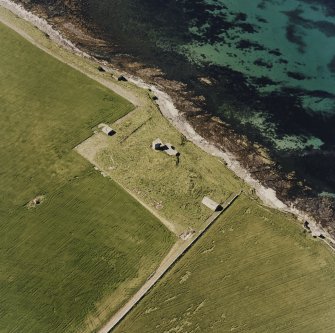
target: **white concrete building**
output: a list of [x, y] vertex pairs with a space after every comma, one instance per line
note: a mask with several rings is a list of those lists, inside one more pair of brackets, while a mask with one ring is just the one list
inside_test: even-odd
[[166, 148], [164, 151], [166, 153], [171, 156], [178, 156], [179, 154], [179, 152], [175, 149], [176, 148], [169, 143], [167, 143], [165, 144]]
[[155, 150], [162, 150], [163, 146], [164, 146], [162, 142], [158, 137], [157, 139], [152, 142], [152, 149]]
[[203, 204], [207, 207], [213, 211], [218, 211], [222, 209], [222, 206], [218, 203], [206, 196], [205, 196], [202, 201], [202, 205]]
[[165, 144], [158, 138], [152, 142], [152, 149], [157, 151], [161, 151], [165, 153], [170, 156], [179, 156], [180, 154], [175, 148], [172, 144], [168, 143]]
[[101, 127], [102, 132], [109, 136], [111, 136], [115, 134], [116, 132], [110, 127], [106, 125], [102, 126], [104, 127]]

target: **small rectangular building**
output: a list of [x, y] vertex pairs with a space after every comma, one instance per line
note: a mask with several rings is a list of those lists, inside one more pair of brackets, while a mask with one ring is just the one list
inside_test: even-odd
[[181, 154], [175, 149], [176, 148], [169, 143], [167, 143], [165, 144], [166, 148], [165, 150], [164, 148], [164, 152], [169, 155], [172, 156], [178, 156]]
[[168, 143], [165, 144], [158, 138], [152, 142], [152, 149], [157, 151], [161, 151], [165, 153], [170, 156], [179, 156], [180, 154], [175, 148], [172, 144]]
[[105, 125], [101, 127], [102, 132], [109, 136], [111, 136], [115, 134], [116, 133], [115, 130], [114, 130], [110, 127], [106, 125]]
[[218, 203], [206, 196], [202, 199], [202, 204], [204, 205], [213, 211], [218, 211], [222, 210], [222, 206]]
[[152, 149], [155, 150], [163, 150], [164, 145], [163, 145], [162, 141], [158, 138], [152, 142]]

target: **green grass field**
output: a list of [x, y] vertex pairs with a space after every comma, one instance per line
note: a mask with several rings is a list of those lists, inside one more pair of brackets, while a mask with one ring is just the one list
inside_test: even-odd
[[[102, 86], [36, 48], [4, 25], [0, 24], [0, 157], [0, 332], [32, 332], [92, 332], [114, 312], [143, 282], [155, 268], [175, 240], [160, 222], [113, 182], [94, 170], [90, 164], [73, 150], [76, 145], [91, 135], [93, 126], [101, 122], [113, 122], [133, 109], [132, 105]], [[46, 198], [38, 207], [28, 209], [26, 204], [40, 194]]]
[[[103, 177], [83, 158], [72, 149], [91, 135], [94, 127], [101, 122], [112, 123], [133, 109], [131, 105], [108, 90], [35, 48], [10, 30], [0, 24], [0, 119], [1, 123], [0, 136], [0, 332], [56, 333], [61, 332], [93, 333], [147, 279], [176, 239], [152, 215], [108, 178]], [[335, 329], [335, 257], [328, 247], [303, 232], [294, 218], [266, 208], [243, 194], [234, 203], [193, 247], [160, 281], [113, 332], [118, 333], [204, 332], [293, 333], [333, 333]], [[78, 151], [142, 200], [161, 216], [167, 218], [180, 233], [190, 226], [198, 230], [211, 212], [199, 203], [205, 193], [221, 202], [241, 188], [251, 195], [250, 189], [217, 159], [203, 152], [178, 133], [158, 111], [145, 91], [123, 83], [131, 92], [144, 101], [144, 106], [113, 126], [118, 133], [112, 139], [99, 133], [80, 144]], [[110, 73], [99, 73], [95, 64], [61, 49], [36, 29], [0, 8], [0, 14], [26, 31], [49, 50], [96, 77], [111, 80]], [[180, 161], [153, 151], [150, 146], [157, 137], [174, 144], [181, 153]], [[27, 209], [26, 203], [39, 195], [44, 195], [45, 199], [38, 207]]]
[[254, 201], [241, 196], [220, 218], [208, 232], [177, 264], [135, 308], [115, 330], [114, 333], [161, 332], [233, 332], [266, 333], [284, 332], [297, 333], [331, 333], [335, 331], [335, 258], [332, 251], [306, 234], [288, 217], [260, 206]]

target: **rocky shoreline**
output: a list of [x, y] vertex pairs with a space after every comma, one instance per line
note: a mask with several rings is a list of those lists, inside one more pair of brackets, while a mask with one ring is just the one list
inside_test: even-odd
[[[228, 166], [244, 180], [250, 180], [258, 195], [269, 205], [298, 215], [303, 222], [307, 221], [312, 225], [319, 225], [322, 229], [315, 228], [315, 236], [324, 235], [335, 240], [335, 199], [328, 197], [319, 197], [306, 181], [297, 177], [294, 173], [285, 173], [277, 162], [276, 164], [271, 157], [270, 152], [259, 144], [252, 143], [245, 136], [238, 134], [229, 124], [206, 112], [206, 99], [202, 96], [198, 96], [188, 89], [187, 84], [168, 79], [159, 68], [150, 67], [130, 55], [121, 54], [117, 55], [117, 45], [113, 45], [101, 39], [95, 27], [89, 25], [85, 26], [80, 18], [81, 1], [43, 1], [43, 3], [36, 3], [32, 1], [21, 1], [17, 0], [14, 2], [22, 4], [29, 10], [44, 18], [64, 36], [85, 53], [89, 54], [103, 61], [104, 55], [112, 49], [116, 55], [108, 61], [113, 67], [129, 76], [137, 84], [141, 84], [146, 87], [158, 87], [157, 93], [163, 90], [167, 94], [161, 101], [166, 101], [168, 97], [179, 112], [175, 115], [171, 114], [165, 114], [189, 139], [198, 140], [197, 144], [209, 145], [218, 148], [208, 152], [224, 158]], [[211, 77], [198, 77], [199, 83], [209, 87], [215, 83]], [[184, 128], [182, 118], [190, 124], [192, 128]], [[270, 195], [275, 202], [266, 202], [266, 198], [269, 198], [269, 191]], [[268, 191], [267, 195], [260, 193], [261, 189]], [[244, 173], [240, 170], [249, 170]], [[140, 77], [143, 81], [136, 79]], [[259, 183], [259, 187], [255, 182]]]

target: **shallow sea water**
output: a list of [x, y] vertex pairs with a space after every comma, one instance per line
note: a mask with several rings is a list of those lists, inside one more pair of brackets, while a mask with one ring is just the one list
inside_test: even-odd
[[[207, 98], [208, 111], [219, 116], [252, 140], [260, 142], [270, 148], [274, 158], [288, 171], [296, 170], [300, 176], [307, 179], [323, 196], [335, 191], [335, 1], [327, 0], [160, 0], [87, 0], [85, 16], [99, 27], [104, 35], [126, 52], [136, 56], [151, 65], [159, 66], [166, 72], [168, 77], [188, 83], [190, 88]], [[197, 80], [198, 76], [208, 76], [214, 79], [215, 85], [207, 88]]]
[[[334, 93], [335, 95], [334, 70], [331, 66], [335, 53], [335, 18], [326, 16], [322, 6], [301, 5], [301, 1], [270, 1], [266, 2], [248, 1], [227, 1], [222, 1], [234, 14], [229, 16], [232, 22], [236, 13], [246, 14], [245, 21], [255, 26], [255, 33], [242, 33], [239, 27], [230, 30], [227, 39], [227, 34], [222, 34], [222, 39], [212, 44], [206, 44], [190, 43], [180, 46], [179, 52], [186, 54], [192, 62], [201, 62], [204, 58], [208, 61], [221, 66], [228, 66], [250, 77], [256, 78], [267, 77], [273, 83], [258, 90], [263, 93], [277, 91], [283, 87], [300, 88], [310, 91], [321, 91], [330, 94], [330, 98], [325, 97], [302, 95], [301, 101], [304, 108], [312, 113], [322, 113], [325, 117], [335, 115]], [[269, 137], [275, 139], [276, 149], [301, 149], [311, 145], [316, 148], [322, 147], [323, 142], [320, 138], [310, 135], [301, 140], [295, 135], [287, 135], [282, 138], [276, 137], [273, 132], [274, 126], [266, 122], [266, 118], [258, 114], [251, 118], [246, 115], [241, 121], [250, 123], [264, 131], [270, 127], [272, 131], [268, 131]], [[190, 30], [201, 34], [202, 27], [195, 26]], [[290, 31], [293, 37], [287, 38]], [[207, 3], [215, 3], [213, 0]]]

